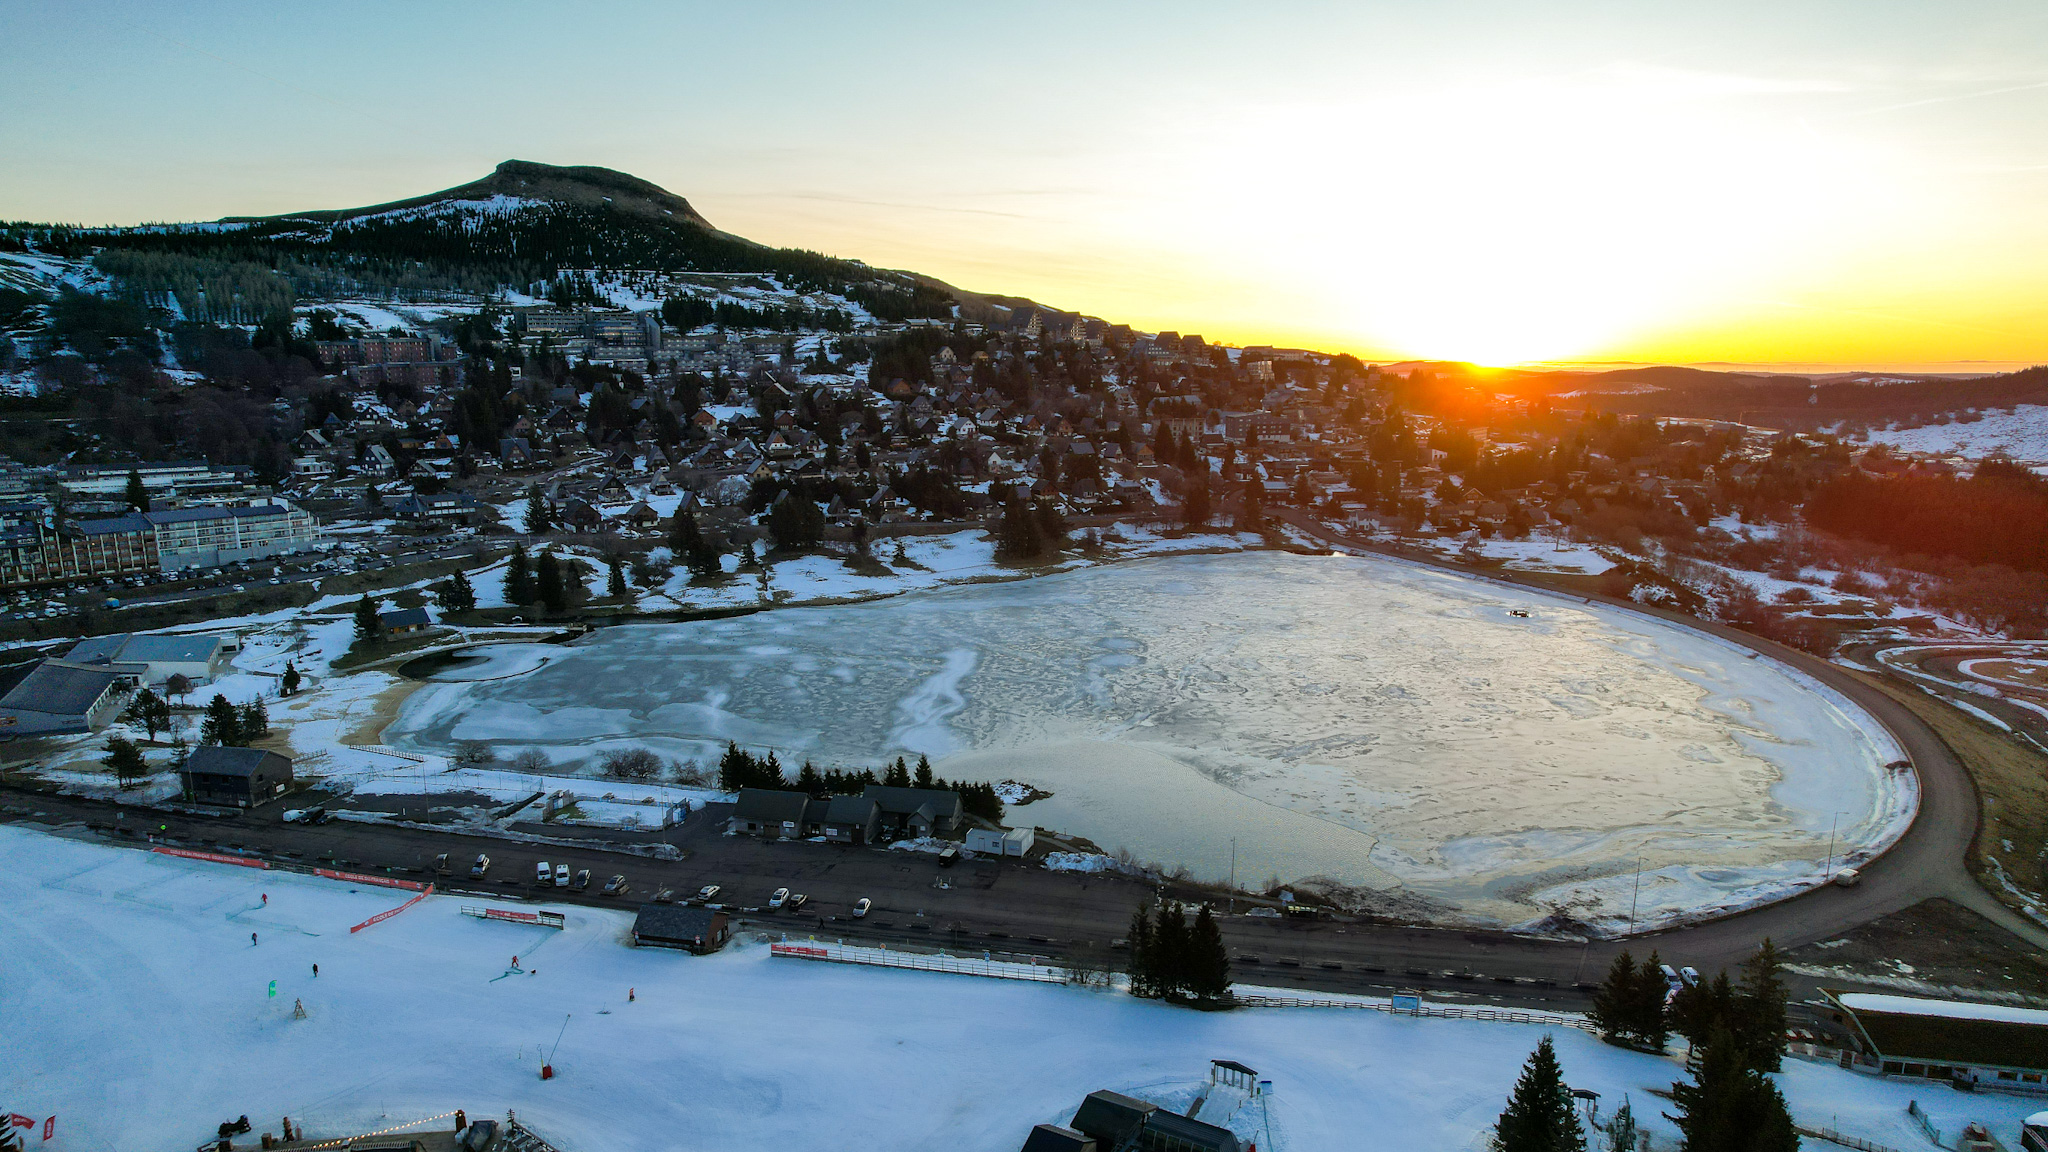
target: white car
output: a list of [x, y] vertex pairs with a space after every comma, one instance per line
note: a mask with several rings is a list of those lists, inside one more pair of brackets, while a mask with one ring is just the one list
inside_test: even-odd
[[701, 901], [709, 901], [718, 895], [721, 890], [721, 886], [714, 884], [710, 884], [701, 888], [697, 895], [697, 899]]
[[566, 864], [556, 864], [553, 874], [554, 884], [557, 888], [568, 887], [571, 881], [571, 868]]
[[860, 898], [853, 907], [853, 914], [855, 918], [863, 918], [868, 915], [872, 907], [872, 900], [868, 898]]
[[543, 885], [551, 883], [553, 875], [553, 870], [548, 862], [543, 860], [537, 863], [537, 872], [536, 883]]
[[789, 888], [779, 888], [772, 894], [767, 906], [772, 909], [779, 909], [788, 901], [790, 894]]

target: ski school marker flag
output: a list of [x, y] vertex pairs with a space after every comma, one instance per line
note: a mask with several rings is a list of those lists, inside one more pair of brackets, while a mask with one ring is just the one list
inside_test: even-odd
[[268, 997], [275, 998], [277, 994], [277, 985], [275, 980], [271, 980], [268, 986]]
[[54, 1128], [55, 1118], [53, 1114], [45, 1120], [43, 1124], [43, 1129], [42, 1140], [46, 1142], [53, 1138], [54, 1134]]
[[32, 1129], [36, 1127], [37, 1122], [31, 1117], [16, 1113], [10, 1113], [7, 1118], [7, 1123], [14, 1127]]

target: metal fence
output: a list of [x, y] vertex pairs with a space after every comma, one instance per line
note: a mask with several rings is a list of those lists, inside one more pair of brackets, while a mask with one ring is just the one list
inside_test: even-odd
[[1070, 983], [1071, 977], [1068, 968], [1028, 965], [950, 956], [812, 943], [776, 943], [771, 946], [771, 955], [778, 957], [824, 961], [1048, 983]]
[[1391, 1003], [1363, 1000], [1275, 996], [1259, 994], [1239, 994], [1234, 998], [1239, 1005], [1253, 1007], [1365, 1009], [1395, 1015], [1428, 1018], [1459, 1019], [1573, 1028], [1596, 1033], [1598, 1028], [1584, 1018], [1560, 1013], [1547, 1013], [1522, 1010], [1423, 1003], [1413, 1007], [1396, 1007]]
[[1817, 1128], [1795, 1125], [1795, 1129], [1800, 1135], [1864, 1152], [1899, 1152], [1896, 1149], [1859, 1138], [1840, 1133], [1825, 1127]]

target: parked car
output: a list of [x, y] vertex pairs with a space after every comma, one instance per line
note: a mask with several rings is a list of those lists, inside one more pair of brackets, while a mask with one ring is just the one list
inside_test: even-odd
[[536, 866], [536, 883], [540, 885], [547, 885], [551, 883], [553, 875], [553, 870], [550, 864], [544, 860], [538, 862]]
[[709, 901], [718, 895], [721, 890], [721, 886], [714, 884], [709, 884], [701, 888], [697, 894], [697, 899], [701, 901]]
[[555, 887], [567, 887], [571, 880], [571, 868], [565, 863], [555, 865], [553, 877]]
[[958, 857], [957, 849], [949, 847], [939, 852], [938, 865], [942, 868], [949, 868], [953, 866]]
[[601, 895], [608, 896], [616, 896], [623, 895], [627, 890], [628, 886], [626, 878], [621, 874], [616, 874], [607, 880], [602, 889]]
[[769, 899], [768, 905], [769, 909], [781, 909], [790, 897], [790, 892], [787, 887], [776, 889]]
[[591, 872], [587, 869], [577, 870], [572, 886], [575, 891], [585, 891], [591, 882]]
[[489, 856], [480, 853], [476, 857], [469, 873], [472, 878], [479, 878], [485, 876], [490, 864]]
[[672, 890], [667, 888], [662, 888], [656, 892], [652, 898], [653, 902], [659, 904], [668, 904], [673, 902], [674, 898], [674, 894]]
[[785, 906], [787, 910], [794, 912], [800, 910], [807, 901], [807, 895], [801, 893], [791, 894]]
[[1688, 986], [1697, 986], [1700, 982], [1700, 976], [1697, 970], [1691, 966], [1682, 966], [1679, 971], [1682, 979]]
[[863, 918], [868, 915], [872, 907], [872, 900], [868, 898], [862, 898], [855, 903], [853, 910], [854, 918]]
[[436, 873], [445, 873], [448, 868], [449, 853], [441, 853], [436, 856], [434, 865]]

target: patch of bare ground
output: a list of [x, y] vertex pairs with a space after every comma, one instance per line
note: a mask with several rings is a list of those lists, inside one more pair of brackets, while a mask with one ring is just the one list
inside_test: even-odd
[[371, 698], [369, 712], [359, 719], [355, 726], [341, 737], [344, 744], [380, 744], [382, 732], [395, 718], [406, 698], [421, 686], [422, 682], [396, 678], [393, 684]]
[[[1987, 891], [2025, 915], [2039, 918], [2048, 888], [2048, 759], [1940, 700], [1889, 679], [1862, 675], [1863, 679], [1899, 701], [1932, 728], [1969, 772], [1980, 798], [1981, 822], [1966, 864]], [[2016, 887], [2033, 899], [2033, 906], [2011, 889]]]
[[2048, 1004], [2048, 958], [1998, 925], [1947, 899], [1935, 898], [1869, 922], [1840, 937], [1794, 949], [1785, 956], [1791, 970], [1829, 984], [1854, 982], [1911, 994], [1950, 996], [1960, 993], [2009, 1001]]

